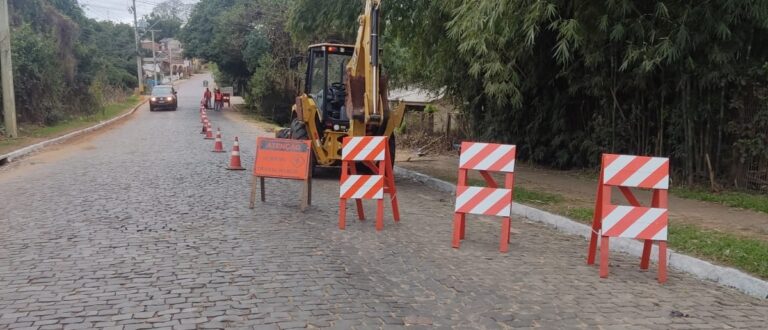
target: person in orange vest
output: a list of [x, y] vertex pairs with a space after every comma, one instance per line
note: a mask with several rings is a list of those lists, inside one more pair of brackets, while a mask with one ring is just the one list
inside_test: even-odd
[[223, 95], [219, 89], [215, 89], [214, 98], [215, 103], [214, 104], [214, 109], [215, 111], [219, 111], [222, 109], [223, 105]]
[[211, 96], [211, 91], [206, 86], [206, 89], [204, 93], [204, 105], [206, 109], [209, 109], [210, 107], [210, 103], [212, 95]]

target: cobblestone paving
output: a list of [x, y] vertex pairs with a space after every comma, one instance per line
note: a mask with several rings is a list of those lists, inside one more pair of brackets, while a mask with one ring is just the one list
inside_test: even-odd
[[[584, 264], [586, 241], [514, 218], [510, 253], [497, 253], [499, 223], [490, 219], [468, 220], [467, 240], [458, 251], [450, 248], [452, 197], [409, 182], [398, 182], [403, 220], [396, 225], [388, 218], [383, 232], [377, 233], [372, 220], [357, 222], [350, 207], [347, 231], [337, 230], [338, 184], [330, 172], [315, 181], [313, 207], [304, 213], [298, 212], [298, 183], [267, 180], [267, 202], [248, 210], [249, 173], [225, 171], [228, 155], [211, 153], [212, 141], [201, 139], [195, 104], [203, 90], [200, 77], [181, 87], [182, 107], [176, 112], [149, 113], [145, 107], [134, 119], [103, 135], [91, 145], [54, 162], [29, 165], [34, 170], [3, 176], [0, 187], [0, 328], [61, 329], [105, 328], [126, 329], [264, 328], [273, 329], [332, 327], [339, 328], [569, 328], [659, 329], [674, 328], [766, 328], [768, 303], [673, 271], [667, 285], [661, 286], [654, 279], [655, 267], [648, 273], [638, 272], [636, 259], [613, 253], [610, 278], [599, 280], [596, 268]], [[243, 142], [244, 164], [250, 165], [256, 131], [247, 124], [225, 120], [220, 114], [212, 114], [214, 127], [221, 126], [227, 148], [236, 133]], [[373, 215], [373, 204], [367, 204], [368, 214]]]

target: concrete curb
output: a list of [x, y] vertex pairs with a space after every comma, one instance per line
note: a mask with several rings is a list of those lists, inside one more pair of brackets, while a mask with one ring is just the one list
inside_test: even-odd
[[149, 100], [147, 99], [140, 103], [128, 112], [119, 116], [80, 130], [72, 132], [62, 136], [34, 144], [0, 156], [0, 160], [5, 159], [6, 163], [10, 163], [20, 158], [27, 156], [32, 153], [52, 145], [64, 142], [70, 139], [83, 134], [94, 131], [109, 125], [129, 116], [133, 114]]
[[[762, 280], [732, 268], [720, 266], [668, 249], [668, 267], [691, 274], [698, 278], [715, 282], [721, 285], [734, 288], [756, 298], [768, 299], [768, 282]], [[591, 231], [590, 227], [570, 219], [515, 202], [512, 208], [512, 214], [533, 221], [543, 223], [565, 233], [589, 238]], [[455, 194], [455, 185], [451, 183], [417, 172], [400, 167], [395, 165], [394, 172], [396, 176], [418, 182], [441, 191]], [[640, 257], [643, 249], [643, 244], [636, 240], [612, 238], [611, 243], [611, 251], [623, 252], [636, 257]], [[655, 245], [652, 254], [652, 260], [657, 261], [657, 249]]]

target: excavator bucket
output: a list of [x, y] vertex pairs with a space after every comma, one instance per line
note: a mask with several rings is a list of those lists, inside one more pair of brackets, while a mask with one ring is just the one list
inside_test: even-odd
[[365, 112], [364, 110], [365, 106], [365, 77], [362, 76], [358, 77], [352, 76], [348, 71], [346, 82], [346, 88], [347, 96], [345, 102], [345, 106], [347, 114], [347, 117], [353, 120], [364, 120]]

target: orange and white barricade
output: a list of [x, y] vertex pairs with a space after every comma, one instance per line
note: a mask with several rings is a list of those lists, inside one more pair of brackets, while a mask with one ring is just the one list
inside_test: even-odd
[[[460, 242], [465, 236], [465, 226], [466, 214], [497, 216], [503, 217], [499, 252], [507, 252], [510, 238], [511, 222], [511, 210], [513, 198], [514, 174], [514, 169], [516, 153], [516, 145], [463, 142], [461, 148], [457, 186], [452, 247], [459, 248]], [[468, 186], [467, 179], [469, 169], [478, 171], [486, 181], [487, 187]], [[497, 183], [488, 172], [505, 172], [505, 183], [503, 188], [499, 188]]]
[[[395, 222], [399, 221], [399, 212], [391, 160], [387, 136], [364, 136], [362, 137], [347, 137], [343, 138], [341, 175], [340, 184], [340, 201], [339, 228], [343, 230], [346, 225], [346, 200], [355, 198], [359, 220], [365, 220], [362, 199], [377, 199], [376, 230], [383, 230], [384, 195], [389, 194]], [[363, 164], [377, 174], [371, 175], [358, 175], [356, 166], [359, 162]]]
[[[600, 277], [608, 277], [609, 237], [618, 237], [644, 240], [644, 247], [639, 268], [648, 270], [653, 241], [658, 242], [658, 281], [663, 284], [667, 278], [667, 247], [669, 158], [608, 154], [603, 154], [602, 163], [588, 254], [587, 263], [591, 265], [595, 262], [598, 234], [600, 238]], [[650, 207], [643, 207], [630, 188], [652, 189], [652, 198]], [[613, 205], [611, 201], [611, 188], [616, 186], [631, 206]]]

